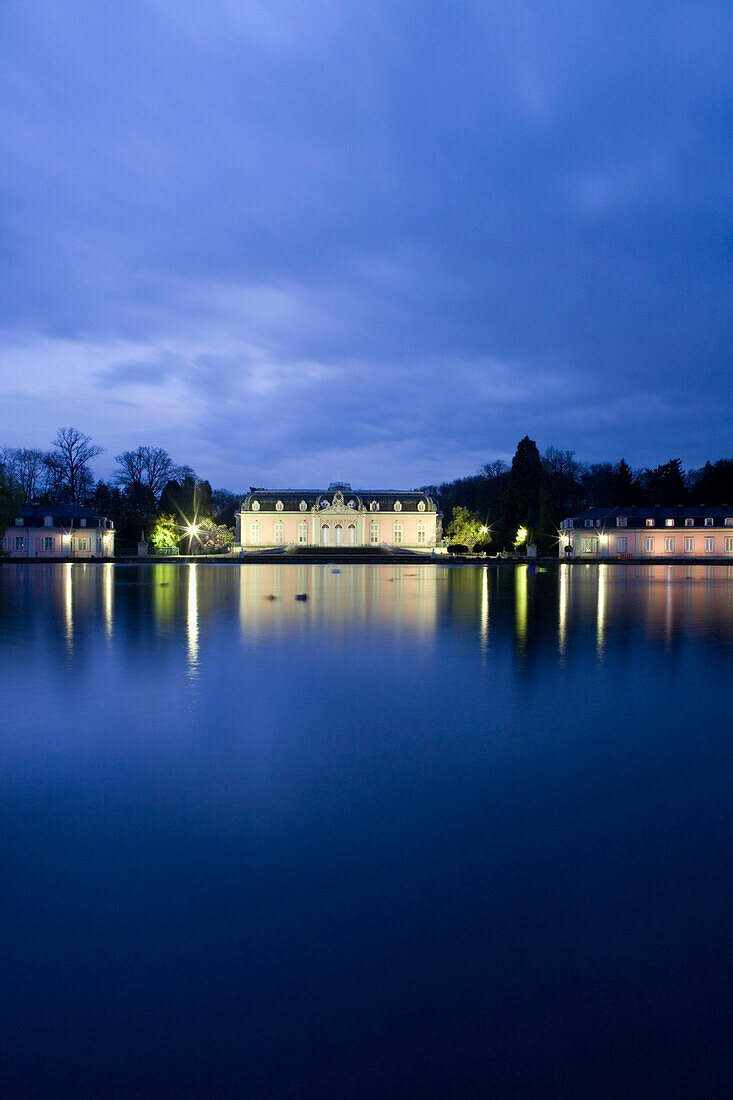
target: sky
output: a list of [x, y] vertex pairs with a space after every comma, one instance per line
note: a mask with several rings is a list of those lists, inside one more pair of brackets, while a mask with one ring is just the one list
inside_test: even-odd
[[625, 459], [645, 467], [679, 456], [686, 468], [732, 454], [733, 4], [703, 2], [368, 0], [5, 0], [0, 9], [0, 114], [2, 291], [0, 295], [0, 445], [47, 447], [61, 424], [78, 427], [107, 450], [94, 464], [97, 477], [111, 474], [115, 454], [142, 444], [161, 446], [220, 488], [320, 486], [341, 478], [361, 487], [413, 487], [473, 474], [483, 463], [510, 458], [525, 434], [590, 461]]

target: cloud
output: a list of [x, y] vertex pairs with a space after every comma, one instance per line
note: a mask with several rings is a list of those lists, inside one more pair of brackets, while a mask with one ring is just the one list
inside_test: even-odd
[[595, 460], [620, 456], [648, 465], [677, 453], [693, 465], [729, 451], [731, 315], [727, 210], [731, 196], [731, 83], [724, 44], [731, 39], [731, 12], [715, 4], [673, 5], [662, 15], [631, 4], [463, 5], [296, 3], [186, 5], [135, 0], [121, 7], [28, 1], [3, 11], [3, 232], [10, 279], [0, 304], [0, 383], [8, 416], [1, 442], [47, 442], [60, 422], [78, 424], [113, 452], [145, 442], [157, 443], [223, 485], [332, 480], [334, 456], [354, 468], [353, 480], [416, 484], [470, 472], [483, 461], [510, 455], [524, 433]]

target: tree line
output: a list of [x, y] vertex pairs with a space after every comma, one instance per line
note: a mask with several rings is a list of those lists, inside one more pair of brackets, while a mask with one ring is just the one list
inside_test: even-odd
[[17, 507], [25, 503], [56, 504], [75, 504], [85, 506], [111, 519], [115, 524], [118, 546], [133, 546], [143, 532], [154, 541], [160, 536], [162, 545], [172, 545], [171, 533], [192, 523], [202, 524], [200, 542], [210, 549], [232, 540], [223, 531], [234, 524], [234, 513], [239, 497], [225, 490], [215, 490], [189, 466], [177, 466], [162, 447], [144, 446], [115, 455], [115, 468], [110, 480], [94, 480], [91, 461], [105, 451], [87, 435], [73, 427], [61, 427], [48, 450], [4, 447], [0, 450], [0, 529], [4, 530]]
[[701, 468], [685, 471], [677, 457], [653, 468], [632, 469], [623, 457], [617, 462], [585, 463], [576, 459], [574, 451], [548, 447], [541, 456], [534, 440], [526, 436], [519, 442], [511, 464], [501, 461], [485, 464], [475, 475], [423, 488], [436, 499], [448, 523], [446, 532], [449, 539], [472, 547], [490, 543], [493, 552], [511, 549], [521, 541], [534, 541], [542, 549], [550, 549], [556, 539], [560, 521], [590, 507], [613, 507], [733, 504], [733, 459], [710, 460]]

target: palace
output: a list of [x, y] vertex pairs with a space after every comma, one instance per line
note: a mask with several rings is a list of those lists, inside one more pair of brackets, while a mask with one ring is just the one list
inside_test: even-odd
[[572, 557], [590, 560], [670, 558], [676, 556], [685, 560], [708, 559], [715, 557], [733, 560], [733, 506], [703, 506], [591, 508], [560, 523], [559, 555], [562, 559]]
[[442, 539], [441, 514], [432, 498], [420, 491], [366, 490], [352, 491], [349, 483], [332, 483], [328, 490], [254, 490], [241, 502], [240, 511], [235, 514], [237, 546], [245, 548], [287, 546], [406, 547], [419, 550], [434, 547]]

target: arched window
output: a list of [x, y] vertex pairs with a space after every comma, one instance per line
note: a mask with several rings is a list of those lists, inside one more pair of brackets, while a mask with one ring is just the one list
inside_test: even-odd
[[298, 543], [301, 545], [307, 544], [308, 538], [307, 523], [306, 521], [302, 521], [298, 523]]
[[325, 546], [330, 545], [330, 527], [327, 523], [323, 523], [321, 529], [321, 545]]
[[356, 546], [356, 526], [353, 524], [349, 524], [347, 530], [347, 541], [349, 546]]
[[417, 545], [426, 545], [426, 527], [424, 522], [419, 521], [417, 527]]
[[399, 512], [402, 510], [402, 506], [401, 501], [397, 500], [394, 505], [394, 510], [395, 512]]
[[278, 500], [276, 503], [276, 511], [280, 512], [283, 511], [284, 506], [282, 501]]
[[305, 512], [307, 509], [307, 504], [305, 500], [301, 500], [299, 506], [299, 508], [301, 512]]
[[425, 511], [425, 502], [422, 500], [420, 500], [417, 505], [418, 511], [423, 512]]
[[251, 544], [256, 545], [260, 545], [260, 525], [259, 521], [254, 521], [251, 525]]
[[370, 504], [370, 511], [377, 511], [379, 510], [379, 506], [377, 502], [373, 500]]
[[380, 540], [379, 537], [379, 525], [376, 521], [372, 521], [369, 528], [370, 536], [370, 545], [378, 545]]
[[284, 525], [283, 521], [279, 520], [274, 523], [274, 543], [277, 545], [282, 545], [284, 541]]
[[393, 545], [401, 545], [403, 542], [403, 526], [401, 522], [395, 522], [393, 525]]
[[334, 541], [335, 545], [339, 546], [343, 544], [343, 527], [341, 523], [336, 523], [334, 531]]
[[253, 511], [259, 511], [260, 507], [260, 504], [258, 500], [254, 500], [251, 505], [252, 512]]

